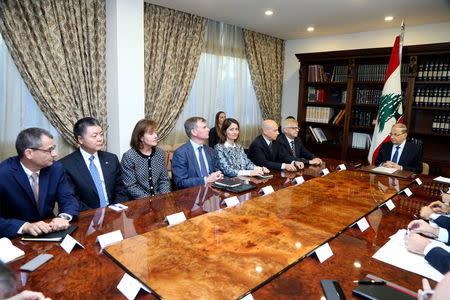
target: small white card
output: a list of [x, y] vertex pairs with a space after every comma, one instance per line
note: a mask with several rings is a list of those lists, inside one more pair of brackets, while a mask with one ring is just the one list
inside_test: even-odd
[[296, 177], [293, 181], [296, 185], [300, 185], [301, 184], [305, 181], [303, 177], [304, 176], [300, 176]]
[[150, 293], [152, 292], [148, 289], [137, 280], [130, 276], [129, 274], [125, 273], [118, 285], [117, 287], [122, 294], [128, 299], [131, 300], [135, 299], [141, 288], [147, 292]]
[[224, 199], [222, 203], [225, 203], [227, 207], [231, 207], [236, 205], [240, 203], [237, 197], [238, 196], [234, 196], [232, 197], [231, 197]]
[[339, 165], [338, 165], [337, 169], [340, 170], [346, 170], [346, 168], [345, 164], [341, 164]]
[[406, 188], [403, 190], [405, 194], [409, 197], [413, 194], [412, 193], [410, 189], [408, 188]]
[[83, 248], [84, 249], [85, 247], [80, 243], [72, 237], [70, 235], [66, 235], [66, 236], [63, 240], [60, 245], [68, 254], [70, 254], [74, 247], [77, 245]]
[[168, 222], [170, 226], [179, 224], [185, 221], [186, 219], [186, 218], [183, 212], [179, 212], [171, 215], [165, 216], [167, 217], [163, 220], [167, 222]]
[[321, 176], [324, 176], [330, 173], [328, 169], [326, 168], [325, 168], [321, 170], [321, 172], [323, 175]]
[[128, 209], [128, 207], [120, 203], [116, 203], [118, 204], [113, 204], [109, 205], [109, 209], [110, 208], [116, 211], [120, 211]]
[[419, 186], [422, 185], [422, 182], [420, 178], [416, 178], [415, 180], [416, 182]]
[[442, 182], [446, 183], [450, 183], [450, 178], [445, 177], [441, 176], [434, 178], [433, 180]]
[[251, 293], [247, 295], [240, 300], [254, 300], [254, 299]]
[[384, 204], [389, 208], [387, 209], [391, 210], [395, 208], [395, 204], [391, 201], [393, 200], [389, 200]]
[[333, 256], [333, 253], [328, 243], [326, 243], [315, 250], [315, 252], [320, 262], [321, 263], [328, 259], [329, 257]]
[[100, 234], [97, 238], [98, 243], [99, 242], [101, 249], [103, 249], [108, 246], [119, 242], [123, 240], [123, 237], [120, 230], [116, 230], [116, 231], [111, 232], [101, 235]]
[[273, 187], [270, 184], [269, 186], [263, 187], [260, 191], [259, 193], [261, 193], [265, 195], [267, 195], [273, 193], [274, 191]]
[[370, 226], [366, 218], [364, 217], [358, 221], [357, 224], [361, 231], [364, 232], [367, 228], [371, 227]]

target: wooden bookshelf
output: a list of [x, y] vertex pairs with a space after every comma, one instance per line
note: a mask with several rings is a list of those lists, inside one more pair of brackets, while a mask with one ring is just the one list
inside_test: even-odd
[[[301, 64], [300, 73], [298, 105], [298, 118], [301, 129], [299, 134], [309, 149], [319, 156], [325, 157], [329, 156], [349, 161], [359, 161], [367, 163], [368, 150], [352, 148], [352, 134], [356, 132], [372, 134], [374, 127], [355, 124], [354, 113], [361, 111], [371, 113], [376, 116], [378, 109], [378, 104], [364, 103], [357, 102], [357, 92], [363, 92], [369, 90], [382, 90], [385, 81], [380, 81], [380, 74], [371, 77], [372, 67], [382, 69], [389, 61], [392, 47], [297, 54], [296, 55]], [[402, 65], [402, 85], [404, 122], [409, 130], [409, 137], [423, 141], [423, 161], [430, 165], [430, 174], [450, 176], [450, 130], [446, 132], [434, 132], [432, 127], [436, 114], [440, 114], [438, 120], [448, 120], [447, 114], [450, 114], [450, 104], [446, 107], [445, 101], [434, 95], [434, 90], [443, 90], [444, 98], [446, 89], [450, 87], [450, 69], [446, 78], [439, 75], [439, 68], [450, 68], [450, 43], [407, 46], [403, 48]], [[345, 113], [339, 125], [310, 122], [306, 122], [306, 110], [307, 106], [318, 107], [329, 107], [337, 111], [344, 108]], [[308, 135], [306, 126], [321, 127], [326, 134], [331, 144], [316, 144]], [[320, 66], [325, 73], [324, 81], [311, 82], [308, 78], [310, 71], [310, 66]], [[327, 102], [326, 96], [333, 90], [340, 90], [346, 93], [345, 103]], [[310, 87], [325, 90], [325, 96], [320, 103], [308, 101]], [[434, 96], [436, 101], [424, 104], [418, 102], [417, 88], [428, 90], [430, 98]], [[346, 81], [331, 81], [333, 72], [336, 66], [343, 68], [347, 67]], [[425, 67], [430, 69], [427, 76], [418, 77], [418, 68], [423, 76]], [[362, 74], [358, 74], [358, 70], [370, 70], [369, 74]], [[381, 74], [383, 79], [386, 74]]]

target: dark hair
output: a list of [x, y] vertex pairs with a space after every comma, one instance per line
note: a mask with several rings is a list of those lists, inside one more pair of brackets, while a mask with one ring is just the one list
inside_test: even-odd
[[13, 296], [16, 292], [16, 278], [14, 273], [7, 265], [0, 261], [0, 295], [3, 300], [3, 297], [6, 298]]
[[142, 141], [140, 140], [144, 135], [144, 134], [148, 132], [152, 133], [156, 131], [156, 129], [157, 125], [155, 121], [148, 119], [141, 119], [141, 120], [137, 122], [132, 133], [132, 134], [130, 142], [130, 146], [136, 150], [138, 150], [142, 148]]
[[225, 112], [221, 111], [220, 111], [216, 113], [215, 120], [215, 129], [218, 136], [220, 136], [220, 129], [219, 122], [219, 118], [222, 113], [226, 115]]
[[199, 121], [206, 122], [206, 120], [204, 118], [200, 117], [192, 117], [188, 119], [187, 119], [184, 124], [185, 131], [188, 137], [191, 138], [191, 130], [193, 129], [197, 129], [197, 122]]
[[[222, 127], [220, 131], [219, 138], [219, 143], [224, 144], [227, 139], [226, 135], [226, 131], [232, 124], [236, 124], [239, 130], [240, 126], [239, 123], [236, 119], [230, 118], [228, 118], [224, 120]], [[238, 139], [237, 137], [236, 141]]]
[[38, 148], [42, 146], [41, 137], [44, 135], [52, 139], [53, 139], [53, 135], [48, 131], [44, 129], [40, 128], [32, 127], [34, 128], [29, 128], [21, 131], [17, 136], [15, 145], [18, 156], [22, 158], [26, 149], [33, 148]]
[[94, 118], [90, 117], [86, 117], [77, 121], [74, 126], [73, 131], [74, 136], [76, 141], [78, 142], [78, 136], [82, 136], [84, 139], [86, 132], [86, 128], [92, 126], [97, 126], [101, 127], [99, 121]]

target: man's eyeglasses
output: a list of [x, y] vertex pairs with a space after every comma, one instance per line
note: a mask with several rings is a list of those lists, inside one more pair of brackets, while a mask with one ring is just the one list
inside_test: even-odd
[[404, 133], [396, 134], [395, 132], [395, 134], [391, 133], [388, 135], [391, 136], [397, 137], [402, 135], [406, 133]]
[[53, 146], [47, 149], [34, 148], [30, 148], [30, 149], [38, 151], [44, 151], [42, 152], [53, 153], [51, 152], [56, 151], [56, 146], [57, 145]]
[[285, 127], [288, 128], [296, 130], [300, 130], [300, 127]]

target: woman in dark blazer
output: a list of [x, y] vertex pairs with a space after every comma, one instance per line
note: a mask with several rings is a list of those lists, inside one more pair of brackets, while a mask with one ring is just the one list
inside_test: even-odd
[[220, 133], [220, 131], [223, 123], [226, 118], [226, 116], [225, 112], [221, 111], [220, 111], [216, 113], [215, 120], [215, 126], [210, 129], [209, 135], [209, 139], [208, 143], [209, 147], [214, 148], [215, 145], [219, 143], [220, 137], [219, 139]]
[[138, 199], [170, 192], [171, 188], [170, 180], [165, 162], [164, 150], [157, 148], [157, 141], [156, 124], [153, 120], [141, 119], [136, 125], [133, 131], [130, 143], [131, 149], [124, 153], [122, 160], [123, 182], [126, 187], [128, 192], [132, 199]]

